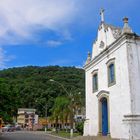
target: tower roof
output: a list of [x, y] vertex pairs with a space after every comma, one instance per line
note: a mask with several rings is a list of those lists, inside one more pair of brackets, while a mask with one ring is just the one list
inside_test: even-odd
[[112, 32], [114, 39], [116, 39], [120, 37], [122, 33], [122, 29], [119, 27], [118, 27], [105, 23], [104, 16], [104, 11], [106, 11], [102, 8], [101, 7], [100, 14], [101, 18], [101, 22], [99, 26], [99, 30], [103, 28], [101, 27], [104, 27], [105, 31], [108, 31], [109, 27], [112, 31]]
[[109, 27], [112, 31], [113, 35], [113, 36], [116, 40], [118, 38], [121, 36], [122, 30], [120, 27], [118, 27], [108, 24], [104, 23], [105, 30], [108, 30]]

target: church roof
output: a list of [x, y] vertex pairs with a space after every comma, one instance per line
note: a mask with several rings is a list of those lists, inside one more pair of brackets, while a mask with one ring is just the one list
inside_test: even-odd
[[119, 27], [114, 26], [109, 24], [103, 23], [106, 31], [107, 30], [108, 30], [109, 27], [112, 31], [113, 35], [113, 36], [116, 40], [117, 39], [121, 36], [122, 32], [122, 29]]
[[[100, 11], [101, 19], [101, 23], [99, 27], [99, 30], [103, 24], [106, 31], [107, 29], [107, 32], [109, 27], [112, 31], [112, 32], [114, 39], [118, 39], [121, 35], [123, 30], [119, 27], [116, 27], [112, 25], [108, 24], [105, 23], [104, 20], [105, 22], [104, 17], [104, 11], [105, 11], [102, 7]], [[124, 21], [128, 22], [128, 20], [129, 19], [125, 18], [126, 20]]]
[[95, 58], [100, 54], [104, 52], [105, 50], [106, 52], [106, 48], [110, 48], [108, 47], [115, 42], [125, 34], [126, 34], [130, 35], [129, 34], [133, 35], [135, 34], [135, 37], [139, 35], [136, 35], [132, 30], [129, 26], [128, 22], [128, 18], [126, 17], [123, 18], [124, 25], [123, 28], [117, 27], [110, 24], [105, 23], [104, 16], [104, 9], [101, 9], [100, 13], [101, 17], [101, 21], [98, 29], [97, 38], [93, 44], [92, 56], [92, 58], [89, 54], [86, 62], [86, 66], [87, 65]]

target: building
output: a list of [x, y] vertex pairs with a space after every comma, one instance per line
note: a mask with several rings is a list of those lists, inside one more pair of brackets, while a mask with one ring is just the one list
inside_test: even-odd
[[45, 128], [46, 124], [48, 129], [53, 129], [57, 127], [59, 129], [70, 129], [70, 125], [71, 123], [69, 119], [67, 120], [63, 120], [57, 119], [59, 120], [53, 119], [48, 117], [47, 119], [45, 118], [39, 118], [39, 125], [43, 127], [44, 126]]
[[35, 114], [36, 110], [36, 109], [23, 108], [19, 108], [18, 111], [17, 123], [20, 125], [21, 125], [26, 128], [31, 129], [32, 129], [35, 124], [38, 124], [38, 115]]
[[109, 136], [112, 138], [117, 138], [123, 140], [140, 140], [140, 36], [136, 35], [131, 29], [128, 24], [128, 18], [123, 18], [124, 24], [123, 28], [119, 28], [108, 24], [104, 21], [104, 10], [101, 10], [101, 22], [98, 29], [98, 33], [96, 41], [93, 44], [92, 57], [89, 52], [86, 63], [84, 67], [86, 76], [86, 120], [84, 126], [84, 135], [95, 136]]
[[2, 133], [2, 117], [0, 115], [0, 136]]

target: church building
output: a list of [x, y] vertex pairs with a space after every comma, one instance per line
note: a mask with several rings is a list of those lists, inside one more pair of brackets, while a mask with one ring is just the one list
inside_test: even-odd
[[84, 66], [86, 78], [86, 119], [84, 125], [84, 136], [103, 136], [125, 140], [140, 140], [140, 36], [133, 32], [128, 23], [128, 19], [126, 16], [123, 20], [124, 23], [123, 28], [116, 27], [106, 23], [104, 19], [104, 10], [102, 9], [100, 13], [101, 17], [101, 21], [98, 29], [97, 38], [93, 44], [92, 55], [88, 52], [88, 57], [85, 66]]

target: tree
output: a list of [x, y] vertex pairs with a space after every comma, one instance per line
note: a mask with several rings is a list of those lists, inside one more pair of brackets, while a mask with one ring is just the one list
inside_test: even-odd
[[17, 112], [18, 96], [16, 91], [16, 87], [15, 89], [12, 84], [10, 85], [7, 80], [6, 80], [3, 78], [1, 78], [0, 81], [0, 116], [2, 116], [3, 120], [6, 122], [10, 122], [12, 121], [12, 117], [16, 115], [15, 112]]
[[82, 108], [83, 107], [82, 105], [81, 94], [77, 93], [79, 94], [77, 94], [73, 92], [74, 93], [69, 93], [69, 95], [67, 96], [61, 96], [56, 98], [55, 101], [52, 111], [52, 118], [54, 118], [56, 122], [56, 129], [57, 131], [58, 120], [62, 122], [62, 126], [63, 125], [65, 121], [66, 124], [68, 119], [70, 120], [70, 126], [72, 130], [73, 128], [74, 121], [74, 117], [75, 115], [77, 110]]
[[[49, 79], [54, 79], [58, 81], [63, 83], [63, 84], [69, 92], [72, 88], [74, 92], [75, 91], [80, 91], [82, 94], [82, 98], [84, 98], [84, 70], [82, 69], [77, 68], [73, 67], [67, 67], [51, 66], [45, 67], [29, 66], [27, 67], [12, 68], [3, 70], [0, 71], [1, 82], [0, 80], [0, 105], [1, 114], [3, 114], [7, 119], [9, 115], [9, 120], [14, 114], [14, 117], [17, 113], [17, 109], [25, 107], [24, 108], [28, 107], [32, 108], [36, 108], [39, 113], [40, 116], [45, 116], [44, 111], [40, 105], [35, 102], [37, 100], [42, 104], [46, 104], [46, 100], [47, 101], [48, 107], [48, 116], [52, 115], [51, 110], [56, 98], [60, 96], [66, 96], [66, 94], [64, 90], [58, 86], [55, 85], [50, 82]], [[66, 117], [64, 118], [67, 118], [67, 114]]]
[[69, 105], [70, 100], [69, 102], [68, 98], [61, 96], [63, 97], [57, 97], [55, 100], [54, 105], [52, 109], [52, 118], [54, 118], [56, 122], [55, 127], [56, 125], [56, 129], [57, 131], [58, 121], [59, 119], [62, 123], [63, 126], [63, 123], [68, 115], [69, 109], [68, 107]]

